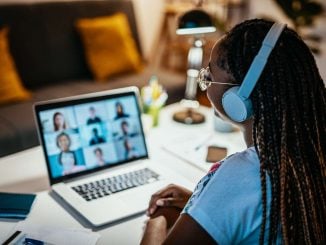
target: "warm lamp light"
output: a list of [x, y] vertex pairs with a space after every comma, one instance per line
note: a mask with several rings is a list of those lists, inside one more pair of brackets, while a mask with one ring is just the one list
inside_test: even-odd
[[209, 15], [204, 11], [200, 9], [196, 9], [187, 12], [179, 18], [178, 25], [178, 29], [176, 30], [176, 34], [181, 35], [193, 35], [204, 34], [213, 32], [217, 31]]

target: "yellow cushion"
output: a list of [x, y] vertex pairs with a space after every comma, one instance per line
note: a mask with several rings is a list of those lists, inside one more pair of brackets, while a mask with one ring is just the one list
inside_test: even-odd
[[29, 99], [31, 96], [29, 92], [22, 86], [21, 80], [16, 70], [15, 64], [13, 59], [10, 53], [8, 41], [7, 37], [8, 35], [8, 28], [2, 28], [0, 31], [0, 104], [5, 104], [11, 102], [21, 101]]
[[131, 33], [126, 14], [118, 13], [111, 16], [100, 17], [89, 19], [81, 19], [76, 22], [77, 28], [81, 36], [88, 65], [96, 80], [102, 81], [112, 75], [124, 72], [139, 71], [142, 67], [141, 58], [136, 47], [136, 45]]

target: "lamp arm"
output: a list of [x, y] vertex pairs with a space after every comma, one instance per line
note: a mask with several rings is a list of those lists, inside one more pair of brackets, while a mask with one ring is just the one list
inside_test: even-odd
[[193, 45], [189, 50], [188, 55], [188, 61], [187, 78], [185, 94], [185, 98], [190, 100], [194, 100], [196, 99], [197, 89], [197, 78], [199, 74], [199, 71], [202, 65], [203, 55], [203, 44], [202, 40], [198, 39], [195, 39]]

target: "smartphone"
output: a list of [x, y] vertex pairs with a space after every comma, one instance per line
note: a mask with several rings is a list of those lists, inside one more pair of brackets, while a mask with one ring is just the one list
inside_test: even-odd
[[216, 146], [214, 145], [210, 145], [212, 146], [208, 146], [208, 149], [206, 158], [206, 162], [209, 162], [214, 163], [219, 161], [223, 159], [227, 156], [227, 148], [223, 147]]

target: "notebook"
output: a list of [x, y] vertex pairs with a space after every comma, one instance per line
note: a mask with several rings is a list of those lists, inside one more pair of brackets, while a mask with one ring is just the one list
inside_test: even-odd
[[[126, 218], [145, 211], [151, 196], [154, 192], [163, 187], [173, 180], [169, 180], [163, 168], [154, 166], [149, 157], [141, 120], [141, 111], [139, 105], [139, 91], [135, 86], [119, 89], [54, 100], [35, 104], [34, 109], [39, 135], [46, 161], [48, 174], [52, 190], [94, 226], [99, 226]], [[181, 175], [178, 180], [182, 179]]]
[[0, 218], [17, 219], [25, 219], [30, 211], [31, 208], [33, 203], [36, 196], [35, 194], [31, 194], [11, 193], [7, 193], [1, 192], [0, 195]]

